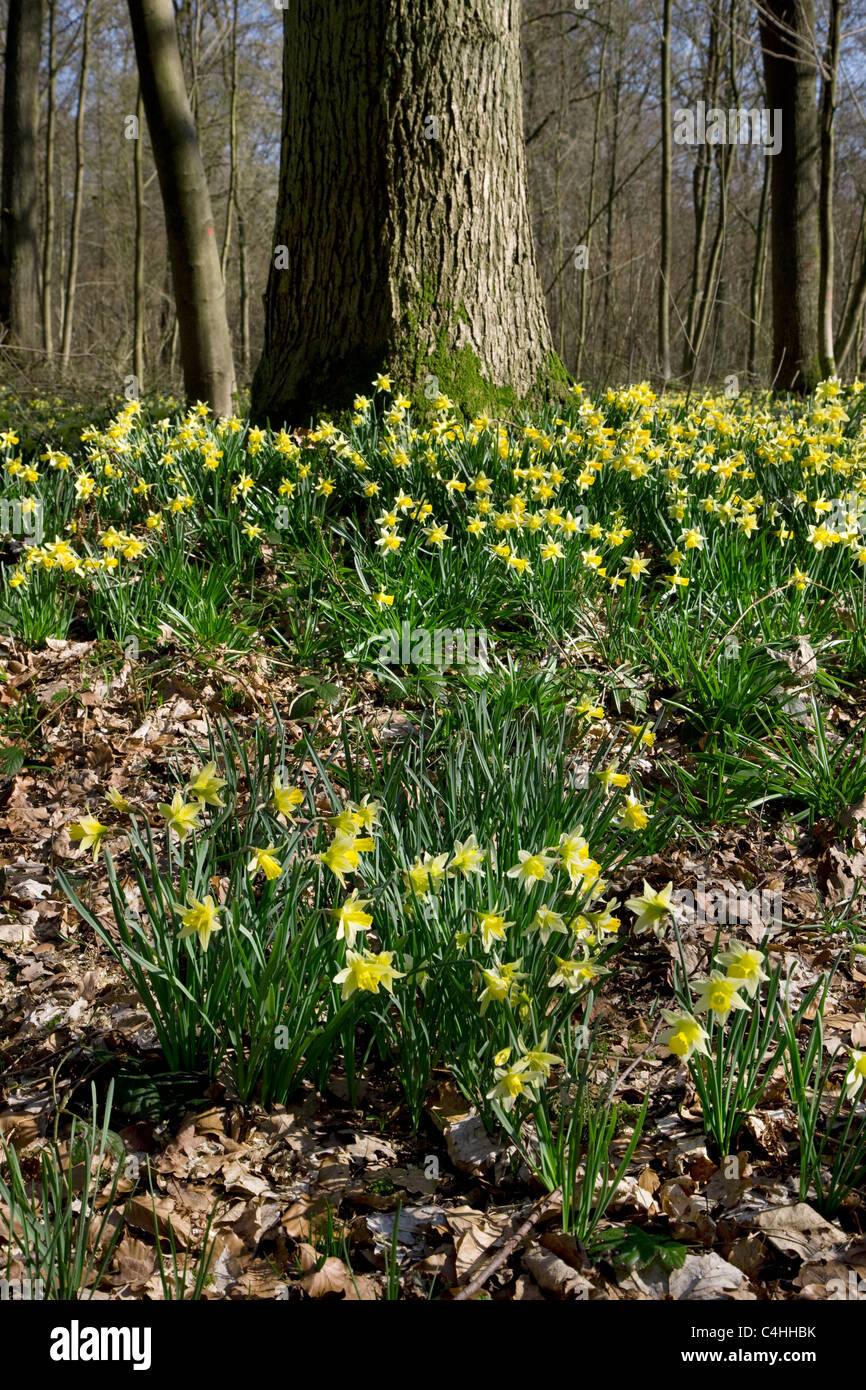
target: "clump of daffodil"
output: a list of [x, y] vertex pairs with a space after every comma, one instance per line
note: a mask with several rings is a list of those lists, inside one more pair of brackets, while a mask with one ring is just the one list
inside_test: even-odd
[[186, 895], [187, 908], [177, 904], [176, 910], [179, 912], [182, 925], [180, 935], [181, 940], [196, 934], [203, 952], [207, 951], [212, 933], [221, 929], [222, 925], [219, 919], [219, 909], [211, 895], [206, 895], [201, 901], [195, 897], [190, 889]]
[[103, 839], [109, 831], [109, 827], [103, 824], [94, 816], [88, 813], [82, 816], [69, 830], [70, 839], [80, 843], [83, 850], [92, 849], [92, 858], [94, 863], [97, 861]]
[[195, 771], [191, 779], [187, 784], [186, 790], [195, 801], [219, 808], [225, 805], [219, 795], [220, 790], [226, 783], [226, 779], [216, 776], [216, 763], [212, 761]]
[[404, 972], [397, 971], [392, 967], [393, 952], [383, 951], [377, 954], [365, 951], [360, 953], [347, 948], [347, 966], [333, 977], [334, 983], [342, 986], [341, 996], [344, 1002], [357, 990], [377, 993], [380, 985], [392, 994], [395, 980], [404, 976]]
[[682, 1061], [687, 1061], [697, 1052], [709, 1056], [708, 1035], [702, 1026], [690, 1013], [662, 1009], [663, 1018], [669, 1025], [668, 1029], [661, 1034], [659, 1041]]
[[764, 958], [761, 952], [747, 947], [735, 940], [730, 942], [729, 949], [725, 952], [717, 954], [717, 961], [727, 967], [726, 974], [729, 979], [737, 980], [750, 997], [754, 999], [762, 983], [769, 978], [764, 969]]
[[190, 803], [185, 802], [181, 793], [176, 791], [170, 804], [158, 803], [158, 810], [166, 821], [168, 828], [174, 831], [183, 844], [191, 831], [200, 828], [199, 818], [203, 804], [200, 800]]
[[698, 1001], [695, 1005], [695, 1012], [704, 1012], [711, 1011], [724, 1020], [732, 1010], [745, 1010], [749, 1007], [738, 991], [745, 985], [743, 980], [723, 976], [720, 971], [713, 970], [707, 980], [695, 982], [694, 988], [698, 996]]
[[368, 900], [360, 898], [356, 889], [353, 891], [340, 907], [332, 909], [332, 916], [337, 920], [337, 940], [345, 940], [347, 949], [354, 949], [357, 933], [368, 931], [373, 921], [372, 915], [365, 911], [370, 904]]
[[271, 881], [279, 877], [282, 872], [282, 867], [274, 852], [276, 847], [270, 844], [265, 848], [252, 847], [251, 856], [247, 866], [248, 873], [253, 877], [259, 872], [264, 873], [266, 880]]
[[644, 880], [644, 891], [641, 896], [628, 899], [625, 906], [637, 916], [634, 925], [634, 932], [639, 935], [651, 929], [659, 939], [663, 934], [663, 924], [666, 917], [671, 914], [670, 899], [674, 883], [669, 882], [664, 888], [658, 891], [652, 889], [646, 880]]

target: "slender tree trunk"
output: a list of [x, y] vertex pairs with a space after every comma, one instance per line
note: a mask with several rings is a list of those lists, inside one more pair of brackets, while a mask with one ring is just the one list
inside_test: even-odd
[[816, 96], [815, 21], [814, 0], [765, 0], [758, 10], [767, 100], [771, 110], [780, 112], [782, 136], [779, 152], [772, 157], [771, 226], [773, 307], [773, 382], [778, 388], [806, 392], [812, 389], [820, 377], [819, 330], [819, 267], [820, 245], [819, 212], [820, 150]]
[[672, 252], [672, 120], [671, 97], [671, 60], [670, 56], [672, 13], [672, 0], [664, 0], [661, 57], [662, 156], [661, 177], [661, 225], [660, 272], [658, 310], [658, 340], [659, 370], [664, 381], [670, 380], [671, 372], [670, 331], [670, 307]]
[[819, 297], [820, 353], [822, 374], [828, 378], [835, 373], [833, 333], [834, 260], [835, 256], [833, 205], [835, 159], [835, 112], [843, 4], [845, 0], [830, 0], [829, 24], [822, 92], [821, 117], [821, 156], [819, 210], [820, 237]]
[[86, 0], [83, 17], [83, 33], [78, 98], [75, 131], [75, 173], [65, 300], [63, 318], [61, 351], [63, 372], [67, 371], [71, 352], [72, 332], [76, 293], [83, 194], [84, 166], [84, 130], [87, 83], [88, 79], [91, 30], [91, 0]]
[[[837, 370], [841, 369], [854, 346], [862, 342], [862, 321], [863, 313], [866, 308], [866, 197], [862, 203], [859, 233], [854, 249], [855, 255], [859, 245], [860, 259], [858, 274], [852, 277], [837, 338], [836, 364]], [[855, 359], [855, 372], [859, 362]], [[859, 359], [859, 350], [855, 357]]]
[[241, 204], [240, 188], [235, 188], [235, 213], [238, 236], [239, 319], [240, 351], [241, 367], [246, 383], [250, 368], [250, 284], [247, 245], [246, 221]]
[[[601, 50], [599, 68], [599, 83], [595, 109], [592, 154], [588, 192], [587, 224], [589, 229], [586, 239], [586, 266], [580, 280], [579, 303], [578, 339], [575, 374], [580, 379], [587, 331], [587, 320], [589, 296], [589, 268], [592, 238], [592, 230], [595, 217], [595, 199], [597, 168], [600, 148], [600, 134], [601, 116], [604, 98], [606, 52], [611, 29], [606, 28]], [[608, 6], [608, 18], [611, 11]]]
[[749, 378], [753, 380], [756, 376], [758, 341], [763, 315], [765, 291], [771, 174], [771, 160], [765, 156], [763, 179], [757, 220], [754, 257], [750, 287], [750, 310], [747, 370]]
[[[682, 356], [682, 373], [686, 376], [694, 369], [695, 351], [702, 309], [702, 294], [705, 283], [704, 263], [710, 216], [713, 159], [711, 148], [705, 143], [699, 146], [692, 177], [694, 218], [694, 230], [690, 289], [685, 321], [685, 337]], [[715, 106], [718, 93], [720, 61], [720, 20], [718, 0], [714, 1], [710, 10], [710, 23], [708, 39], [705, 85], [705, 100], [707, 108]]]
[[608, 355], [610, 337], [612, 330], [613, 266], [615, 239], [615, 205], [617, 186], [621, 98], [623, 75], [623, 43], [621, 38], [618, 48], [617, 72], [613, 93], [613, 110], [606, 215], [604, 282], [602, 317], [603, 349], [602, 358], [606, 371], [610, 370]]
[[162, 196], [180, 334], [180, 343], [186, 395], [192, 401], [201, 400], [209, 404], [217, 416], [231, 413], [234, 373], [223, 286], [209, 194], [196, 131], [185, 87], [172, 0], [128, 0], [143, 99]]
[[441, 389], [472, 410], [491, 398], [493, 384], [525, 394], [552, 365], [550, 328], [537, 276], [526, 194], [519, 40], [520, 0], [370, 0], [337, 6], [327, 0], [295, 0], [284, 12], [284, 119], [275, 244], [265, 303], [265, 346], [253, 383], [252, 410], [255, 419], [303, 421], [316, 406], [345, 406], [386, 364], [405, 390], [434, 376]]
[[55, 229], [54, 161], [55, 153], [56, 103], [56, 0], [48, 0], [48, 71], [45, 158], [45, 195], [42, 270], [42, 312], [43, 346], [47, 361], [53, 357], [53, 307], [52, 302]]
[[145, 213], [143, 167], [143, 132], [144, 110], [140, 86], [135, 110], [138, 126], [138, 137], [133, 143], [135, 207], [135, 227], [133, 305], [134, 324], [133, 329], [133, 371], [140, 391], [144, 390], [145, 366], [145, 248], [144, 227]]
[[229, 183], [226, 202], [226, 211], [224, 235], [220, 258], [221, 273], [225, 284], [231, 235], [231, 223], [234, 206], [237, 180], [237, 112], [238, 82], [238, 54], [237, 50], [238, 30], [238, 0], [234, 0], [231, 25], [231, 54], [229, 84], [230, 99], [229, 106]]
[[10, 342], [23, 348], [38, 348], [41, 343], [39, 272], [40, 255], [38, 216], [37, 148], [39, 116], [39, 78], [44, 0], [9, 0], [5, 63], [2, 125], [2, 173], [0, 177], [0, 327], [5, 328]]

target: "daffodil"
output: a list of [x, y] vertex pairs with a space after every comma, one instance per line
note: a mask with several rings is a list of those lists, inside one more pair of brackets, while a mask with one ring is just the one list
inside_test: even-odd
[[372, 838], [358, 838], [354, 835], [336, 834], [328, 850], [320, 855], [320, 862], [334, 873], [343, 888], [345, 885], [345, 874], [356, 870], [359, 865], [359, 853], [373, 851], [374, 845]]
[[750, 997], [755, 998], [762, 982], [767, 980], [768, 976], [763, 967], [765, 958], [760, 951], [748, 948], [738, 941], [731, 941], [728, 951], [718, 954], [717, 961], [727, 967], [726, 973], [728, 978], [740, 981], [743, 987]]
[[425, 851], [403, 874], [407, 889], [417, 897], [423, 897], [439, 888], [444, 879], [448, 856], [446, 852], [432, 857]]
[[472, 834], [465, 842], [459, 841], [455, 842], [454, 850], [447, 870], [451, 875], [460, 872], [465, 878], [474, 873], [480, 873], [485, 854], [478, 847], [476, 836]]
[[852, 1049], [849, 1067], [845, 1080], [845, 1091], [847, 1099], [851, 1101], [857, 1096], [866, 1082], [866, 1052]]
[[533, 1089], [539, 1080], [538, 1074], [530, 1074], [522, 1058], [509, 1067], [496, 1067], [494, 1071], [495, 1085], [487, 1094], [487, 1099], [500, 1101], [503, 1110], [510, 1111], [527, 1088]]
[[554, 1065], [561, 1064], [562, 1058], [546, 1051], [549, 1030], [545, 1030], [538, 1044], [531, 1048], [526, 1048], [521, 1038], [517, 1040], [522, 1055], [520, 1060], [524, 1062], [530, 1074], [546, 1079]]
[[652, 889], [645, 879], [642, 896], [629, 898], [626, 902], [626, 908], [637, 915], [634, 925], [634, 932], [639, 935], [651, 930], [660, 938], [663, 934], [662, 922], [670, 913], [670, 899], [674, 883], [669, 882], [664, 888], [658, 891]]
[[189, 803], [185, 802], [181, 793], [176, 791], [170, 804], [158, 803], [158, 810], [166, 821], [169, 829], [174, 830], [180, 840], [184, 842], [192, 830], [200, 828], [199, 818], [203, 803], [199, 801]]
[[264, 873], [266, 880], [271, 881], [279, 877], [282, 872], [282, 866], [274, 854], [275, 846], [269, 845], [265, 848], [252, 848], [251, 857], [247, 866], [248, 873], [253, 876], [260, 872]]
[[216, 763], [212, 761], [199, 769], [188, 783], [186, 789], [196, 801], [216, 807], [222, 807], [224, 803], [219, 796], [220, 789], [226, 784], [226, 780], [216, 776]]
[[272, 804], [276, 813], [290, 818], [294, 815], [295, 808], [304, 803], [305, 793], [299, 788], [283, 782], [281, 775], [277, 772], [274, 776], [272, 784]]
[[374, 919], [365, 909], [370, 905], [368, 900], [359, 898], [357, 890], [353, 891], [340, 907], [332, 909], [332, 915], [337, 921], [337, 940], [344, 940], [348, 949], [354, 949], [357, 933], [368, 931]]
[[739, 991], [744, 985], [744, 981], [723, 976], [718, 970], [713, 970], [707, 980], [695, 982], [694, 987], [699, 1000], [695, 1005], [695, 1012], [704, 1012], [711, 1011], [721, 1018], [726, 1018], [731, 1011], [748, 1009], [749, 1005], [741, 997]]
[[551, 933], [567, 933], [567, 927], [562, 915], [549, 908], [546, 904], [542, 904], [537, 910], [529, 926], [530, 930], [537, 931], [543, 944], [546, 945]]
[[488, 911], [476, 911], [481, 938], [483, 951], [490, 951], [496, 941], [505, 941], [507, 928], [514, 925], [513, 921], [508, 921], [496, 908]]
[[659, 1041], [682, 1061], [688, 1061], [696, 1051], [709, 1056], [708, 1036], [701, 1024], [690, 1013], [673, 1011], [662, 1009], [663, 1017], [670, 1027], [660, 1035]]
[[109, 827], [105, 826], [94, 816], [90, 814], [84, 814], [69, 830], [70, 839], [80, 843], [83, 850], [92, 849], [92, 858], [94, 863], [97, 861], [103, 838], [108, 833]]
[[109, 785], [105, 791], [106, 798], [115, 809], [122, 814], [130, 812], [132, 807], [129, 801], [125, 799], [121, 793], [116, 787]]
[[202, 900], [196, 899], [190, 889], [186, 893], [187, 908], [178, 907], [183, 928], [179, 935], [181, 939], [197, 935], [203, 952], [207, 951], [212, 933], [222, 928], [219, 918], [219, 909], [211, 895], [206, 895]]
[[540, 853], [533, 853], [520, 849], [518, 853], [519, 863], [507, 870], [506, 877], [516, 878], [527, 892], [532, 890], [538, 882], [552, 883], [552, 875], [549, 871], [557, 861], [553, 858]]
[[622, 824], [629, 830], [642, 830], [649, 824], [649, 816], [637, 796], [633, 793], [629, 793], [620, 809], [619, 816]]
[[556, 969], [548, 981], [548, 988], [564, 987], [569, 993], [576, 993], [594, 981], [598, 977], [599, 973], [591, 958], [566, 959], [555, 956]]
[[347, 948], [347, 966], [333, 977], [333, 982], [342, 986], [341, 995], [344, 1002], [356, 991], [363, 991], [377, 993], [380, 985], [389, 992], [393, 992], [393, 985], [395, 980], [404, 976], [404, 972], [395, 971], [392, 966], [393, 953], [384, 951], [377, 954], [366, 952], [360, 953]]

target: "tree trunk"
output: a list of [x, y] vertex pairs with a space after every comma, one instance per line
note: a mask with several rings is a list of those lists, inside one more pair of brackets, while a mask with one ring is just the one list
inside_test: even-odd
[[83, 17], [83, 34], [77, 110], [75, 129], [75, 174], [69, 248], [69, 256], [62, 328], [62, 370], [66, 373], [71, 352], [72, 330], [77, 284], [78, 259], [82, 208], [84, 168], [84, 118], [88, 77], [91, 28], [91, 0], [86, 0]]
[[819, 297], [819, 214], [820, 151], [816, 95], [815, 26], [814, 0], [768, 0], [758, 10], [767, 98], [769, 109], [780, 112], [782, 136], [779, 152], [773, 158], [771, 208], [772, 285], [773, 289], [773, 341], [772, 376], [775, 387], [803, 392], [811, 390], [820, 378], [818, 301]]
[[178, 319], [186, 398], [207, 402], [218, 416], [231, 414], [234, 372], [224, 293], [210, 199], [197, 136], [184, 81], [172, 0], [128, 0], [142, 94], [162, 197]]
[[37, 145], [39, 114], [39, 78], [44, 0], [9, 0], [5, 63], [2, 132], [2, 175], [0, 179], [0, 327], [6, 327], [10, 343], [26, 348], [38, 348], [41, 338], [39, 278], [39, 245], [37, 171]]
[[834, 354], [833, 308], [835, 245], [834, 236], [833, 203], [835, 159], [835, 114], [843, 0], [830, 0], [829, 24], [822, 92], [821, 115], [821, 151], [819, 213], [820, 237], [819, 308], [820, 353], [822, 374], [828, 378], [835, 373]]
[[144, 117], [143, 101], [140, 87], [135, 111], [138, 125], [137, 137], [133, 143], [135, 210], [135, 232], [133, 298], [133, 371], [139, 391], [144, 391], [145, 359], [145, 249], [144, 226], [145, 212], [143, 166], [143, 136], [142, 125]]
[[664, 0], [661, 52], [661, 109], [662, 129], [660, 274], [658, 308], [658, 341], [659, 369], [663, 380], [668, 381], [671, 375], [670, 330], [671, 266], [672, 262], [672, 175], [671, 46], [672, 0]]
[[763, 316], [767, 251], [767, 235], [769, 215], [771, 172], [771, 161], [765, 157], [764, 173], [756, 229], [755, 249], [750, 287], [750, 301], [749, 334], [747, 356], [747, 372], [750, 382], [756, 378], [758, 342]]
[[265, 345], [251, 393], [256, 420], [303, 422], [316, 407], [342, 408], [386, 366], [404, 390], [434, 378], [440, 389], [469, 409], [524, 394], [548, 373], [562, 372], [552, 355], [550, 330], [536, 271], [526, 193], [519, 39], [520, 0], [359, 0], [335, 5], [324, 0], [295, 0], [284, 12], [283, 130], [275, 247], [265, 300]]
[[52, 302], [55, 223], [54, 173], [57, 68], [56, 59], [56, 0], [48, 0], [48, 74], [44, 177], [45, 191], [42, 269], [42, 313], [43, 343], [46, 359], [50, 361], [53, 355], [53, 309]]

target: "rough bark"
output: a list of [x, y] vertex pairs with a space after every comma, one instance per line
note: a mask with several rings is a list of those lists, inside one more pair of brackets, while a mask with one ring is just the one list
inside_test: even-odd
[[10, 0], [6, 40], [2, 132], [2, 174], [0, 178], [0, 327], [6, 328], [9, 342], [22, 348], [37, 348], [41, 341], [39, 269], [40, 258], [37, 177], [37, 146], [39, 115], [39, 76], [43, 19], [43, 0]]
[[551, 335], [536, 270], [526, 192], [519, 40], [520, 0], [305, 0], [296, 0], [284, 13], [283, 133], [274, 247], [287, 247], [287, 269], [277, 253], [267, 284], [264, 352], [253, 383], [252, 406], [255, 419], [302, 421], [318, 406], [343, 407], [386, 365], [405, 388], [434, 376], [443, 390], [469, 404], [485, 381], [524, 394], [550, 365]]
[[178, 319], [185, 389], [188, 399], [206, 401], [218, 416], [231, 413], [234, 372], [224, 293], [209, 192], [182, 69], [172, 0], [128, 0], [143, 100], [162, 197]]
[[769, 0], [758, 10], [768, 107], [781, 111], [782, 130], [781, 149], [773, 158], [771, 198], [771, 230], [773, 309], [773, 353], [771, 373], [776, 388], [807, 392], [820, 380], [819, 343], [819, 222], [820, 146], [816, 96], [815, 13], [813, 0]]

